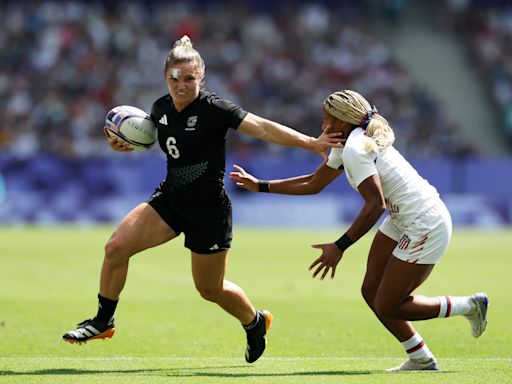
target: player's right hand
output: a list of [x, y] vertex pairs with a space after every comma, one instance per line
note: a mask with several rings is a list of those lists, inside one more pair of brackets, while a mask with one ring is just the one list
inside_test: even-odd
[[236, 182], [237, 187], [246, 189], [252, 192], [259, 192], [259, 184], [258, 180], [252, 175], [247, 172], [241, 167], [237, 165], [233, 165], [237, 172], [230, 172], [230, 179]]
[[130, 147], [128, 143], [120, 138], [118, 138], [114, 136], [110, 136], [106, 128], [104, 128], [104, 133], [107, 139], [109, 145], [114, 151], [123, 152], [129, 152], [134, 150]]

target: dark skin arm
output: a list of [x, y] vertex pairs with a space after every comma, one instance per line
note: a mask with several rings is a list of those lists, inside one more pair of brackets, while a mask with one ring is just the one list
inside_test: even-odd
[[[374, 174], [362, 182], [357, 188], [365, 201], [364, 205], [353, 223], [347, 231], [347, 235], [355, 242], [370, 230], [383, 213], [386, 207], [379, 176]], [[271, 193], [298, 195], [314, 194], [318, 193], [344, 171], [335, 170], [323, 163], [311, 174], [280, 180], [271, 180], [269, 187]], [[309, 266], [310, 271], [316, 267], [313, 276], [314, 278], [321, 272], [322, 281], [331, 269], [331, 278], [334, 278], [336, 267], [343, 254], [334, 243], [314, 244], [314, 248], [322, 249], [322, 255]], [[236, 182], [238, 187], [254, 192], [259, 192], [258, 179], [237, 165], [233, 166], [238, 171], [230, 173], [230, 178]]]
[[[324, 162], [316, 169], [314, 173], [286, 179], [278, 180], [273, 180], [270, 182], [269, 189], [271, 193], [295, 195], [305, 195], [316, 194], [321, 191], [344, 171], [330, 168]], [[247, 172], [241, 166], [234, 165], [236, 172], [230, 172], [230, 178], [235, 181], [238, 187], [246, 189], [253, 192], [259, 192], [259, 180]]]
[[[357, 217], [346, 233], [351, 240], [355, 242], [368, 232], [378, 220], [386, 208], [384, 197], [379, 176], [374, 174], [362, 182], [358, 187], [359, 192], [366, 202]], [[331, 278], [334, 278], [337, 265], [342, 258], [343, 252], [333, 243], [316, 244], [312, 247], [323, 250], [321, 256], [317, 259], [309, 266], [309, 270], [316, 268], [312, 275], [314, 279], [320, 272], [322, 281], [331, 270]]]

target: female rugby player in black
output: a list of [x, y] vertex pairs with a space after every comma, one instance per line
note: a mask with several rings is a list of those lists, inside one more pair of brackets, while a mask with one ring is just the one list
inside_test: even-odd
[[[339, 145], [338, 134], [324, 135], [317, 139], [302, 134], [290, 128], [247, 112], [240, 107], [200, 88], [206, 71], [204, 62], [186, 35], [175, 43], [165, 62], [165, 74], [169, 93], [156, 101], [152, 106], [151, 117], [158, 128], [158, 142], [167, 157], [167, 176], [147, 202], [142, 203], [129, 212], [111, 236], [105, 247], [105, 254], [100, 277], [99, 308], [96, 316], [79, 324], [76, 329], [65, 334], [64, 340], [73, 343], [81, 343], [93, 339], [103, 339], [112, 337], [114, 333], [114, 314], [120, 294], [125, 284], [130, 256], [173, 239], [183, 232], [185, 236], [185, 246], [191, 250], [193, 279], [197, 290], [204, 299], [214, 302], [240, 321], [247, 333], [246, 361], [252, 363], [262, 355], [266, 344], [266, 334], [273, 318], [269, 311], [257, 311], [242, 289], [233, 283], [224, 279], [228, 251], [232, 238], [232, 220], [231, 203], [224, 188], [226, 137], [228, 129], [232, 128], [263, 140], [288, 146], [297, 146], [323, 154], [327, 148]], [[106, 134], [111, 149], [122, 152], [130, 150], [125, 143]]]

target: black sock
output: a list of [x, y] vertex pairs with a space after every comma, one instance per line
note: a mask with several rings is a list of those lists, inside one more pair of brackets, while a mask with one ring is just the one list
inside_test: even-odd
[[258, 324], [260, 316], [258, 312], [257, 310], [254, 318], [251, 323], [247, 324], [248, 325], [243, 325], [243, 328], [247, 331], [251, 330], [252, 329]]
[[98, 293], [98, 310], [97, 314], [95, 318], [96, 319], [104, 323], [108, 323], [113, 317], [117, 306], [118, 300], [111, 300], [102, 296]]

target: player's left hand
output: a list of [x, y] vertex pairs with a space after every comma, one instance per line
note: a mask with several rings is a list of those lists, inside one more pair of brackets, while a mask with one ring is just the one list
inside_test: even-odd
[[330, 148], [342, 148], [346, 140], [346, 139], [342, 138], [342, 132], [330, 133], [323, 132], [318, 138], [312, 138], [311, 143], [311, 150], [320, 154], [325, 161], [328, 157], [326, 150]]
[[343, 254], [341, 250], [333, 243], [329, 243], [327, 244], [315, 244], [311, 246], [314, 248], [321, 249], [323, 254], [311, 264], [308, 269], [311, 270], [316, 267], [316, 269], [313, 273], [312, 277], [315, 278], [321, 271], [322, 273], [320, 278], [322, 281], [331, 269], [331, 279], [333, 279], [335, 275], [337, 265], [341, 259]]

